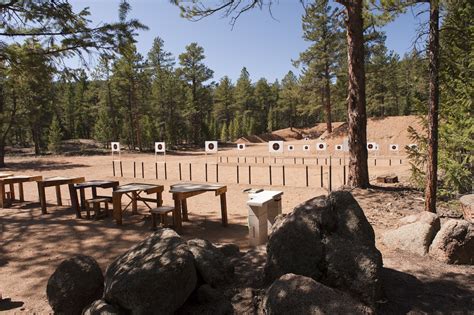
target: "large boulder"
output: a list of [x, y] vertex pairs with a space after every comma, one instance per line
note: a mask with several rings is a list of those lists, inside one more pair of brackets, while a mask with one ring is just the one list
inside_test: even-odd
[[48, 280], [46, 291], [49, 303], [55, 314], [81, 314], [83, 309], [102, 296], [104, 285], [104, 278], [100, 267], [96, 261], [91, 257], [83, 255], [76, 255], [60, 263], [60, 264]]
[[332, 192], [328, 197], [323, 196], [312, 199], [297, 207], [288, 215], [278, 217], [270, 235], [267, 247], [267, 259], [265, 267], [265, 274], [267, 281], [273, 281], [286, 273], [293, 273], [309, 277], [326, 285], [331, 286], [358, 296], [366, 303], [373, 304], [383, 295], [379, 275], [382, 268], [382, 256], [375, 246], [375, 236], [374, 231], [357, 202], [349, 192], [345, 191]]
[[106, 270], [104, 298], [108, 303], [123, 309], [134, 314], [171, 314], [185, 303], [187, 299], [196, 287], [197, 277], [193, 256], [187, 245], [176, 232], [170, 229], [160, 229], [113, 261]]
[[226, 284], [230, 282], [234, 273], [234, 266], [231, 264], [229, 259], [216, 247], [209, 241], [201, 239], [192, 239], [187, 242], [189, 249], [194, 256], [196, 268], [202, 280], [206, 283], [214, 287], [218, 287]]
[[203, 284], [195, 292], [194, 296], [187, 301], [183, 307], [176, 311], [175, 315], [194, 314], [206, 314], [221, 315], [234, 314], [234, 310], [230, 300], [226, 298], [222, 291], [214, 288], [207, 284]]
[[430, 255], [439, 260], [451, 264], [465, 264], [474, 265], [474, 225], [464, 220], [458, 220], [450, 219], [443, 223], [440, 230], [435, 237], [430, 247]]
[[396, 229], [387, 232], [383, 235], [382, 242], [390, 248], [403, 250], [420, 255], [427, 255], [430, 245], [440, 228], [440, 221], [438, 216], [430, 212], [424, 211], [417, 214], [405, 217], [400, 220], [400, 226]]
[[103, 300], [98, 300], [96, 301], [95, 301], [89, 306], [85, 309], [83, 311], [82, 315], [119, 315], [122, 313], [119, 311], [113, 306], [107, 303]]
[[286, 274], [281, 277], [270, 286], [264, 298], [263, 304], [267, 315], [288, 314], [313, 314], [317, 315], [360, 314], [374, 314], [370, 308], [355, 300], [349, 295], [345, 293], [326, 286], [308, 277], [292, 274]]

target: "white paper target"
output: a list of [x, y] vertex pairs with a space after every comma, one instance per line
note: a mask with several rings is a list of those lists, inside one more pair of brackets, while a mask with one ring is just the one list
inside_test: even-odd
[[240, 143], [242, 144], [237, 144], [237, 149], [241, 151], [244, 151], [246, 148], [246, 144], [244, 144]]
[[305, 137], [304, 139], [305, 141], [309, 141], [309, 137]]
[[342, 151], [343, 149], [343, 144], [336, 144], [335, 147], [335, 151]]
[[373, 142], [368, 142], [367, 145], [367, 150], [369, 151], [373, 151], [377, 150], [377, 144]]
[[206, 141], [205, 144], [205, 151], [211, 153], [217, 153], [218, 151], [218, 142], [216, 141]]
[[390, 144], [389, 146], [389, 150], [392, 151], [399, 151], [399, 145], [397, 144]]
[[112, 152], [120, 152], [120, 143], [118, 142], [111, 142], [111, 148]]
[[310, 145], [304, 145], [303, 147], [303, 151], [310, 151]]
[[294, 151], [294, 145], [288, 145], [287, 148], [288, 151]]
[[269, 141], [269, 152], [272, 153], [283, 153], [283, 141]]
[[162, 153], [166, 152], [166, 149], [165, 142], [155, 142], [155, 153]]
[[327, 144], [323, 142], [319, 142], [321, 143], [316, 143], [316, 150], [321, 151], [325, 151], [327, 148]]

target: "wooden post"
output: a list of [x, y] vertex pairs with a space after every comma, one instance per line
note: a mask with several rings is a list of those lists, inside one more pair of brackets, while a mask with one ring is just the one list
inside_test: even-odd
[[296, 157], [294, 157], [294, 164], [296, 164]]
[[208, 182], [208, 165], [209, 164], [205, 163], [205, 181]]
[[255, 158], [255, 164], [259, 163], [258, 162], [256, 155]]
[[237, 157], [237, 162], [239, 165], [240, 161], [240, 157]]
[[320, 159], [316, 158], [316, 165], [319, 165], [319, 160]]
[[219, 180], [219, 164], [216, 164], [216, 181], [218, 184]]
[[122, 161], [120, 161], [120, 167], [121, 177], [123, 177], [123, 172]]
[[134, 178], [136, 178], [136, 163], [134, 160], [133, 164], [134, 174]]
[[325, 158], [325, 165], [327, 165], [327, 158]]
[[269, 165], [269, 180], [271, 186], [272, 184], [272, 174], [271, 165]]
[[220, 195], [221, 211], [222, 224], [224, 227], [228, 225], [227, 212], [226, 197], [226, 193], [223, 193]]
[[377, 164], [377, 161], [375, 157], [374, 159], [374, 166], [378, 165]]
[[305, 163], [305, 158], [303, 156], [302, 161], [303, 166]]
[[402, 159], [400, 159], [400, 166], [402, 163]]
[[329, 181], [329, 190], [331, 193], [332, 189], [332, 166], [330, 162], [329, 167], [329, 175], [328, 173]]
[[113, 169], [113, 175], [115, 178], [115, 161], [112, 161]]
[[339, 158], [339, 165], [342, 165], [342, 160], [343, 159]]
[[[58, 206], [62, 206], [62, 201], [61, 192], [60, 185], [56, 185], [58, 186], [55, 186], [56, 190], [57, 204]], [[12, 198], [13, 200], [13, 197]]]
[[24, 200], [24, 194], [23, 183], [19, 182], [21, 183], [18, 183], [19, 193], [19, 201], [23, 202]]
[[193, 164], [189, 163], [189, 180], [192, 181], [192, 165]]
[[229, 157], [226, 157], [227, 163], [229, 163]]
[[158, 181], [158, 164], [159, 163], [155, 162], [155, 176]]
[[249, 165], [248, 168], [249, 183], [250, 185], [251, 183], [251, 165]]
[[181, 163], [179, 163], [179, 180], [182, 181], [182, 174]]
[[346, 165], [344, 165], [343, 168], [343, 184], [346, 185]]
[[321, 188], [323, 188], [323, 166], [321, 166], [320, 169], [320, 180]]
[[283, 185], [284, 187], [286, 183], [285, 172], [285, 167], [283, 164], [282, 169], [283, 181]]
[[310, 186], [309, 185], [309, 179], [308, 166], [305, 167], [306, 171], [306, 187]]
[[167, 180], [167, 165], [165, 161], [164, 166], [165, 180]]
[[141, 164], [142, 168], [142, 178], [144, 178], [144, 164], [143, 160]]
[[237, 184], [239, 184], [239, 165], [236, 165], [236, 172]]
[[247, 161], [246, 157], [244, 157], [244, 158], [244, 162], [246, 165]]
[[392, 165], [391, 158], [389, 158], [389, 166], [391, 166]]

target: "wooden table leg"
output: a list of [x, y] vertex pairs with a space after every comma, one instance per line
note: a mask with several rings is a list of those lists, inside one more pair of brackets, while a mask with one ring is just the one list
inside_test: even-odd
[[113, 204], [113, 216], [116, 221], [117, 226], [122, 224], [122, 213], [121, 202], [122, 194], [120, 193], [113, 192], [113, 198], [112, 196]]
[[38, 189], [39, 201], [41, 205], [42, 214], [47, 214], [46, 199], [45, 192], [45, 188], [41, 181], [36, 184], [38, 185]]
[[5, 202], [6, 201], [5, 198], [5, 188], [3, 183], [1, 183], [0, 186], [0, 208], [4, 208]]
[[97, 196], [97, 188], [96, 187], [92, 187], [92, 198], [96, 198]]
[[74, 186], [74, 184], [69, 184], [68, 186], [70, 195], [71, 203], [71, 205], [76, 214], [76, 218], [81, 218], [81, 210], [79, 204], [78, 198], [77, 196], [77, 192]]
[[223, 226], [227, 226], [228, 224], [227, 212], [226, 197], [226, 193], [224, 193], [220, 195], [221, 209], [222, 224]]
[[9, 184], [11, 197], [11, 198], [12, 203], [15, 199], [15, 193], [14, 184]]
[[60, 206], [62, 206], [62, 202], [61, 193], [60, 185], [57, 185], [56, 187], [55, 185], [56, 191], [57, 205]]
[[23, 183], [19, 182], [21, 183], [18, 183], [19, 191], [19, 200], [20, 202], [24, 202], [24, 190]]
[[163, 202], [162, 197], [162, 193], [159, 192], [155, 195], [157, 195], [157, 207], [158, 207], [162, 206]]
[[181, 210], [181, 202], [178, 198], [174, 199], [174, 205], [175, 207], [173, 211], [173, 219], [175, 227], [176, 232], [179, 233], [180, 233], [182, 229]]
[[87, 205], [86, 203], [85, 190], [84, 188], [80, 188], [79, 191], [80, 195], [81, 209], [84, 210], [86, 209]]
[[136, 191], [132, 192], [132, 214], [138, 214], [137, 205], [137, 199], [138, 195]]
[[182, 199], [181, 201], [182, 213], [182, 220], [185, 221], [189, 221], [188, 216], [187, 204], [187, 200], [186, 199]]

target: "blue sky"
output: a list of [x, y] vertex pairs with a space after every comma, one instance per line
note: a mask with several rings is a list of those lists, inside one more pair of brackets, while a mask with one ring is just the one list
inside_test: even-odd
[[[267, 10], [252, 10], [240, 17], [233, 29], [228, 18], [223, 18], [218, 14], [204, 19], [198, 22], [192, 22], [180, 17], [178, 8], [170, 4], [168, 0], [128, 0], [132, 7], [131, 17], [137, 18], [150, 29], [140, 33], [137, 44], [139, 52], [145, 55], [150, 48], [155, 37], [160, 36], [165, 42], [165, 49], [171, 52], [176, 57], [185, 50], [185, 46], [192, 42], [196, 42], [204, 48], [206, 58], [205, 62], [214, 72], [214, 80], [219, 80], [222, 76], [227, 75], [235, 82], [238, 77], [243, 66], [247, 68], [253, 80], [264, 77], [271, 82], [276, 79], [280, 79], [290, 70], [297, 72], [290, 60], [298, 58], [299, 53], [306, 49], [309, 44], [302, 39], [301, 17], [303, 13], [303, 9], [298, 0], [281, 0], [272, 7], [273, 19]], [[415, 18], [413, 14], [409, 12], [385, 27], [387, 38], [386, 44], [388, 48], [402, 55], [411, 49], [420, 18]], [[71, 2], [77, 9], [90, 6], [91, 18], [94, 23], [117, 21], [119, 0], [77, 0]]]

